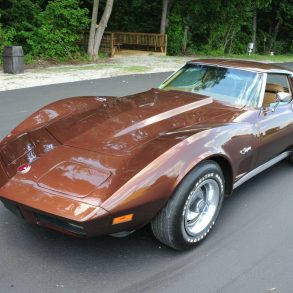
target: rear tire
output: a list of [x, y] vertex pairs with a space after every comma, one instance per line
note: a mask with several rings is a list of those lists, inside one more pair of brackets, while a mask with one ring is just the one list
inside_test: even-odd
[[160, 242], [176, 250], [184, 250], [192, 248], [199, 242], [206, 237], [214, 225], [222, 205], [225, 186], [224, 177], [221, 169], [217, 163], [213, 161], [205, 161], [190, 172], [182, 181], [167, 204], [151, 222], [151, 228], [154, 235]]

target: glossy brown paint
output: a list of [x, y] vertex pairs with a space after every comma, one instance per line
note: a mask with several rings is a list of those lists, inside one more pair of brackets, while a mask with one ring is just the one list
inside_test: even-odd
[[[203, 160], [210, 159], [225, 161], [230, 170], [225, 170], [227, 177], [226, 195], [230, 194], [234, 182], [262, 163], [289, 148], [293, 145], [293, 121], [292, 104], [280, 107], [274, 113], [268, 110], [237, 107], [214, 100], [210, 97], [176, 91], [165, 91], [154, 89], [146, 92], [121, 98], [107, 97], [79, 97], [66, 99], [47, 106], [31, 116], [16, 128], [0, 143], [0, 198], [8, 205], [13, 207], [17, 206], [23, 217], [32, 222], [65, 232], [68, 230], [41, 221], [37, 215], [45, 215], [67, 222], [78, 224], [84, 228], [87, 236], [116, 233], [120, 231], [137, 229], [149, 222], [166, 203], [184, 176]], [[271, 66], [239, 62], [225, 61], [227, 66], [243, 67], [258, 70], [280, 70]], [[112, 226], [113, 219], [127, 214], [134, 214], [132, 221]], [[27, 174], [19, 174], [16, 169], [23, 163], [29, 163], [32, 168]], [[223, 64], [222, 60], [197, 61], [212, 64]], [[239, 151], [250, 146], [252, 151], [242, 155]]]

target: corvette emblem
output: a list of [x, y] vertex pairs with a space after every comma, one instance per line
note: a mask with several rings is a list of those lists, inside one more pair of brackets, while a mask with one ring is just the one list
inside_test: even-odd
[[29, 172], [31, 168], [31, 166], [27, 164], [24, 164], [22, 165], [17, 169], [18, 173], [23, 174], [25, 174]]
[[249, 150], [250, 152], [252, 148], [251, 147], [251, 146], [247, 147], [246, 147], [241, 150], [240, 149], [240, 154], [244, 155], [245, 154], [249, 152]]

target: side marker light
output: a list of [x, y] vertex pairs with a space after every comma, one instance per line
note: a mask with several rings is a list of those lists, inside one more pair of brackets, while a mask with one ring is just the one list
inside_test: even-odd
[[126, 214], [128, 215], [124, 215], [119, 217], [114, 218], [112, 224], [113, 225], [119, 224], [131, 221], [133, 220], [133, 214]]

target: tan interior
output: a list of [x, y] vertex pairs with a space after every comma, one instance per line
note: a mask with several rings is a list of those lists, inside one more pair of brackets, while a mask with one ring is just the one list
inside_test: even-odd
[[267, 82], [265, 90], [265, 94], [263, 104], [263, 106], [268, 106], [276, 101], [276, 94], [279, 92], [284, 92], [286, 91], [281, 85], [268, 83]]

